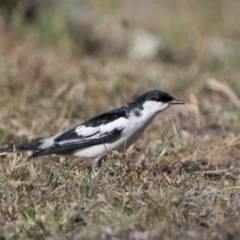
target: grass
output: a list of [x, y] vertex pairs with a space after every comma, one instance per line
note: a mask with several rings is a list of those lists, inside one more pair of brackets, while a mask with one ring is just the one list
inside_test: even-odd
[[[120, 106], [131, 100], [139, 94], [153, 88], [161, 89], [186, 102], [186, 105], [173, 107], [156, 117], [140, 139], [124, 154], [114, 152], [109, 154], [100, 171], [95, 176], [89, 167], [88, 162], [68, 157], [47, 156], [28, 162], [27, 157], [29, 153], [17, 154], [5, 154], [0, 156], [0, 239], [195, 239], [238, 239], [240, 226], [239, 222], [240, 208], [239, 196], [240, 188], [239, 176], [240, 170], [240, 119], [238, 103], [233, 96], [240, 96], [238, 52], [239, 40], [238, 28], [233, 24], [239, 8], [233, 2], [225, 7], [224, 2], [219, 3], [218, 10], [211, 6], [206, 14], [193, 10], [198, 8], [181, 1], [179, 7], [187, 14], [179, 13], [179, 22], [175, 24], [170, 18], [176, 13], [170, 4], [161, 3], [165, 11], [159, 22], [157, 13], [159, 7], [154, 0], [138, 8], [142, 10], [136, 13], [134, 3], [124, 2], [116, 5], [103, 1], [103, 5], [90, 3], [101, 15], [106, 15], [111, 19], [123, 18], [134, 26], [143, 27], [170, 40], [166, 47], [172, 56], [171, 61], [164, 61], [157, 57], [150, 60], [132, 60], [124, 53], [105, 51], [105, 46], [96, 52], [77, 51], [82, 45], [77, 46], [65, 28], [67, 24], [59, 24], [57, 14], [52, 21], [58, 25], [55, 32], [50, 29], [55, 27], [46, 25], [46, 20], [40, 19], [28, 26], [20, 22], [19, 36], [15, 35], [14, 31], [17, 14], [13, 16], [12, 30], [6, 31], [3, 16], [0, 23], [1, 45], [0, 52], [2, 61], [0, 68], [0, 120], [0, 145], [4, 146], [13, 143], [17, 144], [48, 136], [67, 129], [95, 115]], [[205, 49], [205, 39], [217, 33], [220, 38], [230, 38], [236, 45], [235, 55], [218, 59]], [[177, 42], [185, 43], [182, 31], [187, 33], [186, 42], [193, 42], [191, 61], [185, 57], [185, 46]], [[47, 42], [35, 37], [46, 28]], [[153, 9], [153, 14], [146, 20], [145, 16], [148, 12], [149, 8]], [[126, 9], [133, 12], [132, 16], [126, 14]], [[215, 78], [215, 86], [211, 85], [211, 78]], [[194, 15], [195, 22], [188, 23]], [[209, 19], [215, 19], [211, 24], [207, 24]], [[57, 31], [57, 36], [49, 40]]]

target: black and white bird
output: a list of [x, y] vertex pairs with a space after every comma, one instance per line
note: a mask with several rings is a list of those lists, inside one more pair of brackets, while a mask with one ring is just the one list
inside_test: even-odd
[[69, 130], [51, 137], [27, 144], [18, 145], [14, 148], [12, 147], [0, 149], [0, 152], [11, 152], [15, 150], [18, 151], [35, 151], [29, 158], [33, 158], [49, 154], [66, 155], [81, 157], [81, 158], [90, 159], [92, 167], [96, 170], [101, 166], [101, 160], [111, 151], [116, 150], [121, 152], [124, 151], [137, 140], [140, 135], [146, 128], [157, 114], [168, 108], [172, 105], [179, 104], [184, 104], [184, 102], [176, 99], [167, 93], [158, 90], [154, 90], [145, 93], [137, 97], [135, 101], [129, 103], [124, 106], [102, 114], [90, 119], [75, 127]]

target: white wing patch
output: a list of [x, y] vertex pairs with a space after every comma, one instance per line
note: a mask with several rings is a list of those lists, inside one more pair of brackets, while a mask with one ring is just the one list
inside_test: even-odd
[[85, 125], [82, 125], [78, 126], [75, 130], [75, 131], [79, 137], [87, 138], [93, 136], [99, 132], [99, 126], [98, 128], [96, 127], [86, 127]]
[[86, 127], [85, 125], [81, 125], [76, 128], [75, 131], [79, 136], [83, 138], [83, 141], [86, 140], [94, 138], [100, 138], [107, 135], [108, 133], [113, 131], [115, 129], [120, 130], [125, 128], [126, 126], [127, 128], [128, 120], [128, 119], [122, 117], [120, 118], [107, 124], [103, 124], [99, 126], [95, 127]]

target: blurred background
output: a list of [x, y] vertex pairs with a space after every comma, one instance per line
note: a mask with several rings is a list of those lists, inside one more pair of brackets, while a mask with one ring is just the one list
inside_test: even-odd
[[71, 47], [71, 54], [101, 55], [103, 57], [107, 55], [118, 57], [138, 60], [143, 59], [153, 59], [166, 62], [188, 63], [194, 61], [215, 60], [220, 62], [232, 58], [237, 58], [239, 47], [238, 41], [239, 33], [238, 19], [240, 10], [239, 3], [235, 1], [190, 1], [184, 0], [176, 1], [159, 1], [153, 0], [147, 1], [141, 0], [125, 1], [116, 1], [104, 0], [96, 1], [72, 0], [67, 2], [59, 0], [40, 1], [34, 0], [2, 0], [0, 4], [1, 10], [1, 26], [6, 38], [6, 47], [10, 50], [16, 41], [28, 37], [40, 44], [66, 44], [65, 47]]
[[[4, 130], [9, 129], [31, 129], [18, 133], [21, 137], [33, 138], [40, 135], [47, 135], [57, 129], [47, 129], [45, 124], [53, 121], [60, 121], [50, 125], [59, 129], [60, 125], [64, 129], [81, 119], [85, 119], [99, 113], [121, 105], [143, 92], [153, 89], [161, 89], [190, 103], [184, 107], [185, 117], [201, 112], [191, 120], [184, 122], [186, 128], [192, 128], [207, 125], [218, 125], [238, 129], [239, 125], [236, 110], [240, 105], [239, 97], [240, 93], [239, 73], [240, 65], [240, 30], [239, 26], [240, 6], [239, 2], [234, 0], [189, 1], [185, 0], [175, 1], [144, 0], [120, 1], [101, 0], [97, 1], [29, 0], [0, 0], [0, 83], [1, 93], [0, 100], [2, 117], [6, 125], [0, 127]], [[33, 116], [35, 120], [30, 124], [25, 116]], [[33, 132], [37, 134], [32, 136]]]

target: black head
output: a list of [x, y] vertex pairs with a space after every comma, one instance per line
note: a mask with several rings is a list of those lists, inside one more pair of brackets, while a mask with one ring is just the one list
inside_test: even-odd
[[175, 104], [184, 104], [184, 102], [176, 99], [174, 98], [170, 95], [169, 94], [159, 90], [154, 90], [147, 92], [137, 97], [136, 102], [140, 102], [142, 103], [148, 101], [152, 101], [164, 103]]

